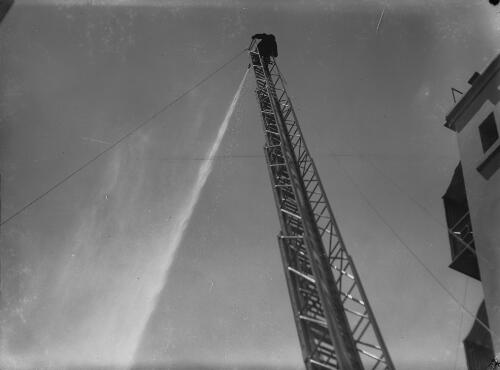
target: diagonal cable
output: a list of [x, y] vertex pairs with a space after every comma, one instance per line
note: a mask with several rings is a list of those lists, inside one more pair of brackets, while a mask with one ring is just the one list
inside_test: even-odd
[[483, 261], [483, 263], [491, 269], [495, 268], [491, 261], [479, 254], [477, 254], [476, 250], [468, 243], [454, 233], [452, 229], [449, 228], [441, 222], [424, 206], [413, 197], [409, 195], [406, 191], [380, 169], [373, 161], [369, 159], [365, 156], [360, 156], [361, 160], [362, 159], [376, 170], [384, 179], [397, 189], [401, 193], [403, 194], [411, 201], [416, 205], [434, 221], [441, 227], [448, 232], [449, 235], [453, 238], [466, 249], [472, 253], [479, 259]]
[[4, 225], [16, 217], [30, 207], [39, 201], [87, 167], [102, 157], [128, 138], [134, 134], [187, 95], [192, 91], [197, 88], [216, 74], [248, 50], [247, 49], [243, 49], [226, 62], [202, 79], [196, 83], [176, 98], [165, 105], [163, 107], [141, 122], [132, 129], [112, 143], [112, 144], [89, 160], [57, 182], [52, 186], [16, 211], [5, 219], [0, 222], [0, 226]]
[[475, 321], [476, 321], [494, 337], [497, 338], [497, 334], [493, 331], [483, 322], [467, 309], [450, 291], [436, 276], [416, 254], [399, 235], [394, 228], [390, 225], [364, 193], [361, 190], [359, 186], [338, 159], [334, 157], [338, 165], [346, 175], [346, 176], [355, 187], [357, 191], [362, 197], [366, 203], [398, 240], [427, 272], [434, 280], [448, 295], [457, 305]]
[[[463, 322], [463, 313], [464, 312], [460, 311], [460, 323], [458, 333], [458, 342], [455, 355], [455, 359], [454, 370], [456, 370], [458, 359], [458, 353], [460, 348], [461, 338], [461, 334]], [[465, 305], [467, 295], [468, 281], [466, 276], [465, 281], [465, 286], [464, 291], [463, 304]]]

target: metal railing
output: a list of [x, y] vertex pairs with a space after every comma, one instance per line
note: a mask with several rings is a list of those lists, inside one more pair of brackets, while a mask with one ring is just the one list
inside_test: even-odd
[[450, 241], [452, 246], [452, 259], [454, 259], [461, 254], [464, 250], [469, 249], [475, 250], [473, 230], [469, 212], [466, 212], [453, 226], [449, 228], [450, 237]]

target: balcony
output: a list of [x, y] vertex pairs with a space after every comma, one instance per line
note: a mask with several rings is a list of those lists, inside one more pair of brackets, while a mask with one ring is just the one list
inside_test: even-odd
[[448, 236], [450, 245], [452, 262], [449, 267], [470, 277], [480, 280], [480, 274], [475, 251], [474, 238], [466, 194], [461, 164], [459, 164], [455, 170], [453, 177], [447, 190], [443, 197], [446, 218], [449, 234]]
[[448, 266], [451, 268], [478, 280], [480, 280], [480, 274], [476, 255], [471, 222], [469, 214], [467, 211], [449, 230], [449, 238], [451, 250], [452, 263]]

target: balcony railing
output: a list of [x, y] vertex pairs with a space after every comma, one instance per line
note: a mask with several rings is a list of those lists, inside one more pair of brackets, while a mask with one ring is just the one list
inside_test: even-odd
[[477, 258], [475, 250], [474, 237], [469, 212], [466, 212], [449, 230], [449, 236], [451, 251], [452, 262], [449, 267], [476, 279], [480, 281], [479, 266], [478, 268]]

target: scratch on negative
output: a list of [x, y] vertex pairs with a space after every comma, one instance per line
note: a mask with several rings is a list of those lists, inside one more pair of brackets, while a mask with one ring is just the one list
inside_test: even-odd
[[385, 8], [383, 8], [383, 9], [380, 16], [376, 29], [376, 33], [378, 33], [381, 22], [385, 12]]

